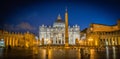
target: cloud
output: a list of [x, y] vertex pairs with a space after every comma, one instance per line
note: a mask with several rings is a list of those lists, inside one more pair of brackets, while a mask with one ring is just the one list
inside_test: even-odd
[[35, 30], [35, 27], [31, 26], [29, 23], [23, 22], [21, 23], [17, 25], [16, 24], [16, 29], [20, 29], [27, 30]]
[[16, 25], [4, 24], [4, 29], [11, 30], [35, 30], [37, 29], [28, 23], [26, 22], [21, 22], [21, 23]]

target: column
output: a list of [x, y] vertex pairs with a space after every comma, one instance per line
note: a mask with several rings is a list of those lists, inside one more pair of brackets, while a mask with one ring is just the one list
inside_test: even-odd
[[58, 37], [57, 36], [57, 40], [56, 38], [57, 42], [58, 45], [59, 43]]
[[98, 46], [98, 40], [100, 39], [96, 39], [95, 42], [95, 46]]
[[55, 38], [53, 36], [53, 40], [52, 38], [53, 41], [53, 44], [55, 44]]
[[114, 41], [115, 45], [117, 45], [117, 41], [116, 37], [114, 37]]
[[18, 42], [17, 41], [17, 37], [15, 40], [15, 46], [17, 46]]
[[9, 44], [11, 47], [11, 42], [12, 38], [11, 36], [9, 40]]
[[15, 43], [17, 47], [19, 45], [18, 38], [16, 38], [16, 42]]
[[6, 37], [3, 37], [4, 44], [6, 47]]
[[14, 43], [15, 44], [14, 40], [15, 42], [15, 38], [13, 38], [13, 47], [15, 46]]
[[118, 37], [118, 43], [120, 46], [120, 37]]
[[108, 41], [108, 45], [110, 45], [110, 39], [108, 38], [107, 37]]
[[62, 43], [62, 37], [61, 39], [61, 45]]
[[6, 42], [6, 46], [10, 45], [9, 44], [8, 39], [9, 41], [9, 37], [7, 37]]
[[112, 45], [114, 45], [114, 42], [113, 41], [114, 41], [112, 36], [111, 40], [112, 39]]
[[4, 46], [6, 46], [6, 37], [4, 37], [2, 38], [4, 42]]
[[4, 43], [5, 41], [5, 46], [8, 46], [8, 37], [7, 36], [5, 40]]

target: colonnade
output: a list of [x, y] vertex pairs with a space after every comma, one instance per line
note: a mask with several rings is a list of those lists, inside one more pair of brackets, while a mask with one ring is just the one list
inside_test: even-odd
[[[117, 46], [117, 45], [120, 45], [120, 32], [118, 31], [117, 33], [116, 32], [109, 32], [109, 33], [100, 34], [101, 32], [97, 32], [98, 33], [94, 32], [94, 33], [89, 33], [89, 34], [87, 34], [87, 40], [84, 41], [88, 43], [86, 43], [88, 46], [112, 46], [114, 45]], [[92, 40], [91, 39], [92, 39]], [[90, 41], [91, 40], [91, 41]], [[84, 45], [85, 45], [85, 44]]]
[[32, 47], [34, 44], [35, 40], [35, 36], [32, 34], [28, 32], [24, 33], [25, 34], [15, 33], [10, 33], [6, 32], [8, 33], [1, 33], [0, 36], [0, 40], [3, 39], [4, 41], [5, 48], [6, 47], [10, 46], [13, 47]]

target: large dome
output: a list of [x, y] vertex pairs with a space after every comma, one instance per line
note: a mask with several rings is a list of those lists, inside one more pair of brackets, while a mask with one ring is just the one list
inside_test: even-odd
[[63, 23], [65, 22], [61, 19], [58, 19], [54, 22], [59, 23]]
[[57, 19], [53, 25], [53, 27], [64, 27], [65, 25], [64, 21], [62, 20], [60, 14], [59, 14], [57, 18]]

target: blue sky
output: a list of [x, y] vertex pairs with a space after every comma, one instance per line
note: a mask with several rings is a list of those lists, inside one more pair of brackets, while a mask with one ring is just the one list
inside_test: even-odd
[[89, 24], [94, 23], [96, 23], [108, 25], [115, 25], [117, 21], [120, 17], [120, 2], [116, 0], [33, 0], [35, 1], [29, 0], [19, 0], [15, 1], [3, 0], [0, 4], [1, 11], [0, 16], [0, 27], [1, 29], [5, 29], [9, 31], [20, 31], [18, 32], [30, 31], [38, 34], [39, 26], [43, 25], [41, 24], [49, 25], [53, 25], [54, 21], [56, 20], [59, 13], [60, 13], [63, 21], [64, 19], [65, 8], [67, 7], [68, 11], [69, 21], [69, 25], [72, 26], [76, 24], [79, 25], [81, 30], [85, 29], [85, 28], [89, 27]]

